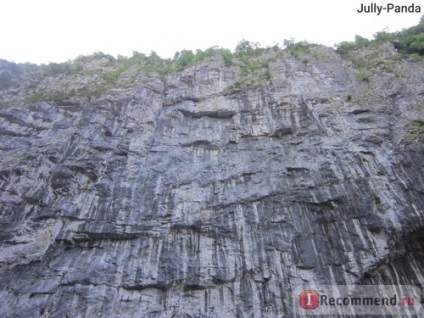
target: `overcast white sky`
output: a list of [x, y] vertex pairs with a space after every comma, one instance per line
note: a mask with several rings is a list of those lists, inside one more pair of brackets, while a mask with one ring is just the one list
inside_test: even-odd
[[[82, 54], [89, 54], [99, 51], [113, 55], [131, 55], [134, 50], [148, 54], [154, 49], [161, 57], [173, 57], [175, 52], [184, 49], [204, 49], [216, 45], [233, 50], [240, 39], [256, 41], [264, 46], [282, 43], [283, 39], [293, 38], [331, 46], [344, 40], [353, 40], [355, 34], [370, 38], [375, 33], [387, 27], [391, 31], [397, 31], [417, 24], [423, 13], [383, 13], [378, 16], [373, 13], [361, 14], [356, 11], [362, 3], [368, 5], [375, 2], [380, 5], [386, 5], [387, 0], [262, 0], [258, 1], [248, 0], [241, 1], [229, 0], [78, 0], [2, 0], [0, 6], [0, 57], [11, 61], [40, 63], [55, 62], [63, 62]], [[424, 0], [394, 0], [390, 2], [400, 5], [416, 3], [424, 10]]]

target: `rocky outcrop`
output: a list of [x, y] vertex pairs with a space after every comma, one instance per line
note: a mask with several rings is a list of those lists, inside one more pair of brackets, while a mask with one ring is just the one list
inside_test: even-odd
[[[312, 284], [406, 284], [422, 286], [424, 271], [424, 150], [421, 132], [414, 130], [414, 124], [424, 120], [424, 64], [420, 61], [401, 59], [392, 47], [386, 46], [362, 53], [372, 63], [369, 80], [354, 77], [359, 71], [329, 48], [315, 46], [305, 58], [288, 54], [271, 59], [267, 68], [271, 79], [266, 82], [244, 81], [239, 66], [226, 66], [220, 58], [211, 59], [164, 78], [154, 77], [130, 88], [110, 90], [97, 99], [71, 98], [53, 102], [17, 103], [0, 109], [0, 297], [3, 317], [295, 317], [296, 287]], [[4, 99], [20, 93], [9, 89], [2, 92]]]

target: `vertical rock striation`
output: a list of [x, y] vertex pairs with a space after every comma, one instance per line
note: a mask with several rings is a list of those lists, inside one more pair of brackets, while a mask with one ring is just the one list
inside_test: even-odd
[[[397, 60], [392, 71], [376, 67], [369, 81], [355, 79], [356, 70], [328, 47], [315, 47], [308, 62], [289, 54], [275, 59], [267, 65], [271, 80], [267, 83], [243, 83], [239, 66], [226, 67], [221, 59], [211, 59], [161, 80], [157, 77], [137, 87], [112, 90], [95, 100], [79, 98], [54, 102], [37, 102], [0, 109], [0, 297], [2, 317], [294, 317], [295, 287], [313, 284], [424, 284], [424, 145], [422, 139], [410, 133], [413, 120], [424, 120], [424, 63], [411, 60]], [[397, 57], [392, 48], [386, 47], [380, 53]]]

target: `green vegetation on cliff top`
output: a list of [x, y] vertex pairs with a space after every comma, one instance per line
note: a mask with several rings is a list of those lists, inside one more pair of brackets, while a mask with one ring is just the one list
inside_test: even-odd
[[391, 33], [384, 30], [376, 33], [373, 40], [369, 40], [358, 35], [355, 38], [354, 42], [343, 41], [337, 45], [336, 44], [337, 52], [343, 56], [348, 54], [357, 49], [381, 44], [382, 43], [392, 43], [399, 52], [405, 55], [411, 55], [415, 57], [424, 56], [424, 16], [422, 16], [418, 25], [403, 30], [398, 32], [393, 32]]
[[[62, 100], [74, 96], [96, 97], [114, 87], [126, 88], [137, 82], [140, 76], [147, 78], [154, 76], [161, 78], [168, 74], [181, 71], [188, 67], [195, 65], [206, 59], [220, 56], [226, 66], [239, 66], [248, 83], [249, 77], [258, 79], [263, 83], [272, 80], [268, 68], [268, 64], [277, 58], [289, 53], [298, 59], [316, 45], [305, 42], [296, 42], [292, 40], [284, 40], [282, 44], [271, 47], [263, 48], [259, 43], [241, 40], [233, 51], [215, 46], [205, 50], [184, 50], [175, 53], [173, 59], [164, 59], [160, 57], [153, 51], [148, 55], [135, 51], [131, 57], [120, 56], [116, 57], [99, 52], [89, 55], [82, 55], [74, 60], [63, 63], [51, 63], [47, 65], [39, 65], [28, 63], [14, 63], [0, 60], [0, 90], [19, 86], [19, 77], [24, 76], [31, 79], [25, 86], [32, 92], [25, 97], [25, 102], [33, 102], [41, 100]], [[344, 58], [352, 60], [354, 67], [358, 69], [357, 80], [369, 81], [370, 77], [362, 60], [356, 58], [355, 54], [360, 49], [381, 45], [383, 43], [392, 43], [402, 56], [420, 59], [424, 56], [424, 15], [418, 25], [401, 31], [391, 33], [384, 31], [376, 33], [373, 40], [369, 40], [357, 35], [354, 42], [342, 42], [335, 46], [336, 51]], [[67, 82], [53, 91], [39, 87], [39, 80], [47, 76], [77, 76], [81, 74], [91, 76], [96, 79], [91, 83], [70, 88]], [[307, 63], [308, 59], [303, 57], [302, 63]]]

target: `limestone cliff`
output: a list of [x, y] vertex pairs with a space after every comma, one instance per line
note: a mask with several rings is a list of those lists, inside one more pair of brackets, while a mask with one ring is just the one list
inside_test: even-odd
[[[246, 72], [236, 63], [229, 65], [218, 55], [177, 72], [146, 76], [129, 68], [116, 79], [120, 86], [108, 87], [96, 95], [84, 96], [83, 91], [101, 79], [95, 70], [108, 68], [107, 57], [83, 64], [84, 75], [59, 72], [45, 77], [36, 72], [20, 75], [15, 84], [1, 89], [0, 130], [0, 304], [2, 317], [296, 317], [294, 288], [311, 284], [424, 284], [424, 128], [424, 62], [411, 58], [401, 58], [391, 45], [383, 45], [358, 52], [356, 57], [366, 62], [359, 70], [357, 61], [343, 59], [332, 49], [316, 45], [301, 54], [266, 52], [257, 57], [257, 62], [266, 61], [256, 73]], [[44, 99], [38, 92], [57, 92], [60, 85], [73, 93]], [[0, 72], [8, 72], [9, 64], [3, 61]]]

